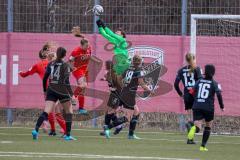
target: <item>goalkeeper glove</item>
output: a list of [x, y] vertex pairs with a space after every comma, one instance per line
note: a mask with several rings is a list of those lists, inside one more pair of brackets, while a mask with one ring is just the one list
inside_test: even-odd
[[96, 23], [98, 27], [102, 27], [105, 28], [106, 27], [104, 23], [101, 19], [100, 19], [96, 21]]

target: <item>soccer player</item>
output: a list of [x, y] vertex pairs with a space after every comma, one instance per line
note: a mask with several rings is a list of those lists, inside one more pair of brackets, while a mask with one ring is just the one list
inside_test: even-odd
[[113, 67], [117, 75], [121, 75], [129, 68], [130, 64], [130, 62], [128, 52], [127, 50], [128, 44], [126, 40], [126, 36], [125, 32], [121, 29], [119, 29], [114, 33], [107, 27], [106, 26], [103, 21], [99, 19], [97, 22], [96, 22], [99, 29], [99, 33], [112, 44], [114, 45], [114, 61], [114, 67]]
[[84, 37], [80, 32], [80, 27], [76, 26], [78, 27], [73, 27], [72, 32], [74, 35], [74, 36], [82, 38], [80, 41], [80, 46], [76, 47], [71, 53], [69, 60], [73, 63], [74, 69], [72, 73], [76, 80], [78, 85], [78, 87], [74, 92], [75, 97], [77, 97], [79, 102], [79, 113], [82, 114], [87, 114], [87, 110], [85, 109], [84, 108], [84, 103], [85, 99], [83, 94], [86, 87], [87, 87], [88, 71], [88, 66], [90, 59], [91, 59], [98, 62], [99, 61], [95, 58], [91, 56], [91, 50], [92, 50], [88, 40], [84, 38]]
[[215, 69], [214, 65], [209, 64], [205, 66], [205, 77], [197, 82], [193, 88], [189, 93], [194, 94], [193, 115], [194, 125], [190, 130], [188, 134], [188, 141], [193, 141], [195, 133], [199, 132], [202, 125], [202, 120], [205, 120], [205, 127], [203, 132], [202, 143], [200, 149], [200, 151], [209, 151], [206, 147], [207, 142], [210, 136], [212, 124], [212, 122], [214, 118], [214, 98], [216, 93], [221, 110], [224, 111], [224, 106], [221, 92], [221, 88], [220, 84], [216, 82], [213, 78], [215, 73]]
[[129, 121], [130, 122], [129, 129], [128, 138], [131, 139], [141, 139], [134, 134], [134, 133], [139, 117], [139, 109], [137, 105], [136, 104], [136, 92], [138, 88], [139, 84], [144, 90], [144, 91], [153, 93], [146, 85], [144, 82], [143, 77], [144, 75], [142, 69], [141, 70], [142, 58], [138, 55], [134, 55], [132, 62], [132, 66], [131, 66], [124, 72], [122, 76], [118, 76], [118, 83], [121, 85], [121, 89], [119, 95], [116, 94], [112, 102], [116, 102], [119, 106], [123, 105], [123, 109], [124, 108], [128, 110], [126, 115], [122, 117], [117, 118], [117, 120], [112, 122], [108, 125], [105, 125], [104, 128], [106, 138], [110, 138], [110, 129], [119, 125], [125, 123]]
[[[108, 103], [107, 112], [106, 110], [104, 125], [108, 126], [111, 122], [111, 121], [114, 122], [117, 120], [117, 113], [119, 110], [119, 105], [118, 98], [116, 98], [114, 97], [119, 96], [119, 92], [121, 91], [121, 88], [118, 82], [117, 83], [117, 78], [115, 73], [113, 69], [113, 63], [111, 60], [107, 60], [109, 61], [106, 61], [105, 66], [107, 72], [104, 76], [104, 79], [102, 80], [106, 80], [108, 83], [109, 88], [110, 92]], [[118, 126], [116, 126], [116, 128], [114, 132], [114, 136], [115, 135], [119, 134], [123, 127], [121, 124]], [[100, 135], [105, 136], [105, 132], [103, 131], [104, 132], [100, 132]]]
[[[77, 140], [70, 135], [72, 122], [72, 118], [73, 110], [72, 106], [71, 101], [70, 101], [73, 94], [73, 93], [70, 86], [69, 78], [71, 70], [71, 69], [68, 63], [64, 62], [63, 59], [66, 55], [66, 50], [60, 46], [57, 50], [57, 56], [56, 60], [53, 61], [48, 64], [43, 80], [43, 90], [46, 96], [46, 105], [44, 111], [39, 117], [36, 124], [35, 128], [32, 132], [32, 135], [34, 140], [38, 139], [38, 132], [39, 128], [43, 122], [43, 121], [48, 119], [48, 116], [55, 106], [56, 102], [59, 101], [63, 107], [66, 114], [65, 116], [66, 124], [66, 136], [64, 136], [65, 141], [73, 140]], [[48, 87], [47, 88], [47, 83], [48, 79], [49, 81]]]
[[[55, 52], [51, 51], [54, 48], [52, 43], [51, 42], [47, 42], [42, 48], [39, 52], [39, 55], [40, 61], [35, 64], [27, 71], [21, 71], [20, 70], [19, 75], [24, 78], [34, 74], [38, 74], [41, 79], [43, 79], [46, 68], [49, 62], [55, 59]], [[50, 124], [51, 130], [49, 133], [50, 136], [54, 136], [56, 135], [55, 128], [55, 117], [62, 130], [63, 130], [62, 132], [64, 133], [66, 129], [65, 125], [65, 121], [58, 107], [55, 107], [57, 112], [51, 112], [48, 119]], [[47, 121], [44, 121], [43, 126], [44, 132], [47, 132]]]
[[[202, 78], [201, 68], [196, 65], [196, 59], [194, 54], [188, 53], [185, 57], [186, 61], [188, 64], [180, 69], [178, 70], [176, 78], [174, 83], [174, 87], [178, 94], [178, 95], [184, 99], [185, 106], [185, 110], [187, 111], [189, 115], [192, 115], [192, 106], [194, 101], [194, 97], [190, 94], [189, 95], [189, 90], [195, 85], [196, 81], [197, 81]], [[186, 124], [186, 126], [189, 133], [189, 130], [193, 124], [192, 119], [191, 120], [190, 118]], [[182, 82], [184, 87], [184, 92], [181, 91], [179, 87], [180, 82]], [[189, 142], [190, 144], [190, 141]]]

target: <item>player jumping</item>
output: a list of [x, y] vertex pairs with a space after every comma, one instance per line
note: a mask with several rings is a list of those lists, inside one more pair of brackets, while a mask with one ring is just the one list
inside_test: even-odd
[[[185, 55], [186, 62], [189, 64], [185, 66], [178, 71], [174, 84], [174, 87], [178, 94], [178, 95], [184, 99], [185, 106], [185, 110], [187, 111], [189, 115], [192, 115], [192, 106], [194, 101], [194, 97], [190, 94], [189, 95], [189, 90], [195, 85], [196, 81], [197, 81], [202, 78], [201, 69], [196, 64], [196, 60], [195, 55], [189, 53]], [[193, 124], [192, 119], [189, 119], [187, 123], [186, 122], [186, 126], [188, 130], [188, 132]], [[180, 81], [183, 83], [184, 87], [184, 93], [180, 90], [179, 85]], [[190, 140], [189, 143], [191, 143]]]
[[[38, 132], [39, 128], [43, 122], [43, 121], [48, 119], [48, 116], [55, 106], [56, 102], [59, 101], [63, 107], [66, 114], [65, 116], [66, 124], [66, 136], [64, 136], [64, 139], [68, 141], [69, 140], [76, 140], [70, 134], [71, 130], [73, 109], [72, 108], [71, 101], [70, 101], [73, 94], [73, 93], [70, 86], [69, 78], [71, 69], [69, 65], [65, 61], [64, 63], [63, 59], [66, 55], [66, 51], [64, 48], [60, 47], [57, 50], [57, 56], [56, 60], [53, 61], [48, 64], [43, 80], [43, 89], [46, 96], [46, 105], [44, 111], [39, 117], [36, 124], [35, 128], [32, 132], [33, 139], [38, 139]], [[49, 79], [49, 84], [47, 89], [47, 82]]]
[[[113, 63], [111, 60], [107, 60], [109, 61], [106, 61], [105, 66], [107, 72], [104, 76], [104, 81], [105, 79], [108, 83], [109, 88], [110, 92], [109, 99], [107, 105], [108, 105], [107, 110], [105, 116], [104, 125], [107, 126], [112, 122], [110, 121], [114, 122], [117, 121], [117, 113], [119, 110], [119, 106], [118, 99], [117, 97], [115, 101], [115, 98], [117, 95], [118, 97], [121, 90], [121, 87], [118, 82], [117, 77], [113, 69]], [[116, 126], [116, 128], [114, 132], [114, 136], [115, 135], [119, 134], [123, 127], [121, 124], [118, 126]], [[105, 136], [105, 132], [100, 132], [100, 135]]]
[[69, 58], [70, 62], [73, 62], [74, 69], [72, 73], [76, 80], [78, 85], [78, 87], [74, 92], [75, 97], [77, 97], [79, 102], [79, 113], [82, 114], [87, 114], [87, 110], [85, 109], [84, 108], [84, 103], [85, 99], [83, 94], [86, 87], [87, 87], [88, 71], [88, 65], [91, 58], [93, 60], [97, 62], [99, 61], [91, 55], [92, 50], [88, 40], [84, 38], [84, 37], [80, 32], [80, 27], [76, 26], [78, 27], [73, 27], [72, 32], [74, 35], [74, 36], [82, 38], [80, 41], [80, 46], [76, 47], [71, 53], [70, 57]]
[[112, 44], [114, 45], [114, 66], [113, 70], [114, 69], [117, 75], [121, 75], [129, 68], [130, 64], [130, 62], [128, 52], [127, 50], [128, 44], [126, 40], [126, 36], [125, 32], [121, 29], [119, 29], [114, 33], [107, 27], [106, 26], [103, 21], [99, 19], [97, 22], [96, 22], [99, 29], [99, 33]]
[[[55, 59], [55, 52], [50, 51], [54, 48], [52, 43], [51, 42], [47, 42], [42, 48], [39, 52], [39, 55], [40, 61], [33, 65], [29, 70], [24, 72], [22, 71], [19, 72], [19, 75], [24, 78], [34, 74], [38, 74], [41, 79], [43, 79], [46, 68], [49, 62]], [[55, 118], [62, 129], [63, 131], [61, 132], [65, 133], [66, 128], [65, 123], [65, 121], [59, 108], [56, 105], [55, 110], [56, 108], [55, 113], [53, 112], [50, 113], [48, 119], [50, 124], [51, 130], [49, 133], [50, 136], [54, 136], [56, 135], [55, 128]], [[47, 124], [46, 126], [47, 121], [44, 121], [43, 126], [45, 132], [47, 132]]]
[[214, 118], [214, 97], [216, 93], [221, 110], [224, 111], [224, 106], [222, 97], [221, 92], [221, 87], [213, 78], [215, 73], [215, 69], [214, 65], [209, 64], [205, 66], [205, 76], [204, 78], [199, 80], [193, 88], [190, 93], [194, 94], [193, 115], [194, 125], [190, 130], [188, 134], [188, 141], [193, 141], [195, 134], [199, 132], [202, 125], [202, 120], [205, 120], [205, 127], [203, 132], [202, 143], [200, 149], [200, 151], [209, 151], [206, 147], [207, 142], [210, 136], [211, 130], [212, 122]]

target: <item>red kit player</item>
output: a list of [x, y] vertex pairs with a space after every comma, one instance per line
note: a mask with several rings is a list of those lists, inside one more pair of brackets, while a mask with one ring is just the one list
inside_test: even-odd
[[[43, 47], [39, 52], [39, 55], [40, 61], [33, 65], [28, 71], [24, 72], [23, 71], [19, 72], [19, 75], [24, 78], [31, 75], [36, 74], [34, 73], [38, 74], [41, 79], [43, 79], [45, 72], [47, 66], [49, 62], [55, 59], [55, 52], [51, 51], [54, 47], [54, 45], [48, 42]], [[55, 117], [56, 119], [63, 131], [61, 131], [65, 133], [66, 129], [65, 121], [59, 108], [56, 103], [56, 110], [54, 115], [54, 112], [50, 113], [48, 118], [51, 128], [51, 132], [50, 130], [49, 135], [54, 136], [56, 135], [55, 128]], [[43, 125], [43, 128], [45, 132], [47, 132], [47, 128], [46, 121]]]
[[87, 39], [85, 39], [83, 35], [80, 34], [80, 28], [78, 27], [73, 27], [72, 34], [73, 32], [74, 36], [82, 38], [80, 42], [80, 46], [76, 47], [71, 53], [69, 60], [73, 63], [74, 69], [72, 73], [75, 78], [77, 82], [78, 87], [74, 92], [75, 98], [76, 96], [79, 102], [79, 113], [82, 114], [87, 114], [87, 110], [85, 109], [84, 108], [84, 101], [85, 99], [83, 94], [86, 87], [87, 87], [88, 73], [88, 66], [90, 59], [97, 62], [100, 61], [93, 57], [91, 55], [91, 51], [92, 53], [91, 47]]

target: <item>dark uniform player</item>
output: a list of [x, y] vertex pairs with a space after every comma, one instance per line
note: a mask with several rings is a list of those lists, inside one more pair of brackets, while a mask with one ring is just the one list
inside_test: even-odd
[[110, 136], [110, 129], [115, 126], [119, 125], [128, 121], [130, 121], [128, 138], [131, 139], [139, 139], [134, 133], [139, 116], [139, 110], [136, 104], [136, 94], [139, 84], [145, 91], [152, 92], [146, 85], [143, 80], [142, 75], [143, 77], [143, 72], [140, 66], [142, 62], [142, 58], [138, 55], [134, 55], [132, 62], [133, 64], [128, 70], [124, 72], [122, 76], [119, 77], [118, 81], [121, 85], [121, 90], [119, 91], [119, 95], [115, 93], [114, 100], [111, 102], [114, 103], [114, 101], [118, 103], [118, 106], [122, 106], [121, 105], [125, 108], [129, 110], [132, 110], [133, 112], [132, 116], [125, 116], [118, 118], [115, 122], [110, 124], [110, 125], [104, 127], [106, 137], [109, 138]]
[[194, 96], [193, 113], [194, 125], [191, 129], [188, 135], [188, 141], [193, 141], [195, 133], [199, 132], [202, 125], [201, 123], [204, 118], [205, 122], [205, 127], [203, 133], [202, 143], [200, 149], [200, 151], [208, 151], [208, 150], [205, 146], [209, 138], [211, 130], [212, 122], [214, 118], [214, 98], [216, 93], [218, 99], [221, 110], [224, 111], [224, 106], [222, 97], [220, 84], [217, 83], [213, 78], [213, 77], [215, 73], [215, 67], [212, 65], [206, 65], [205, 68], [205, 77], [197, 82], [196, 84], [193, 88], [191, 92]]
[[[107, 109], [105, 116], [105, 122], [104, 122], [106, 126], [110, 125], [111, 121], [114, 123], [117, 119], [117, 115], [116, 115], [118, 110], [119, 104], [120, 106], [119, 99], [119, 92], [121, 89], [121, 87], [117, 81], [117, 76], [114, 71], [113, 68], [113, 62], [109, 60], [107, 61], [106, 61], [105, 65], [107, 72], [105, 75], [103, 80], [106, 80], [108, 83], [109, 88], [110, 92], [109, 99], [107, 105], [108, 106]], [[115, 130], [114, 135], [119, 134], [122, 129], [122, 125], [118, 125]], [[100, 132], [100, 135], [105, 136], [104, 130], [103, 132]]]
[[[56, 60], [49, 63], [46, 69], [46, 71], [43, 80], [43, 89], [46, 96], [46, 105], [44, 111], [40, 116], [37, 121], [35, 128], [36, 129], [32, 131], [33, 139], [37, 139], [38, 137], [38, 132], [39, 128], [43, 122], [43, 121], [48, 119], [48, 115], [52, 110], [54, 107], [56, 102], [59, 101], [63, 107], [65, 111], [66, 115], [65, 117], [66, 123], [66, 136], [63, 138], [66, 140], [76, 140], [70, 135], [72, 120], [72, 115], [73, 111], [72, 106], [70, 101], [73, 94], [73, 93], [70, 86], [69, 78], [71, 70], [70, 66], [65, 62], [64, 63], [63, 59], [66, 55], [66, 51], [64, 48], [60, 47], [57, 50], [57, 56]], [[49, 80], [48, 85], [48, 89], [47, 86], [47, 81]]]
[[[193, 104], [194, 100], [194, 98], [190, 93], [189, 95], [189, 90], [195, 85], [196, 81], [202, 78], [201, 70], [200, 67], [196, 66], [196, 60], [194, 55], [189, 53], [185, 56], [186, 62], [187, 60], [188, 65], [185, 66], [178, 71], [174, 84], [174, 87], [180, 97], [183, 97], [185, 105], [185, 109], [190, 115]], [[189, 130], [193, 124], [193, 123], [190, 118], [190, 120], [185, 124], [189, 132]], [[179, 84], [181, 80], [184, 86], [184, 93], [182, 93], [181, 89], [180, 91]]]

